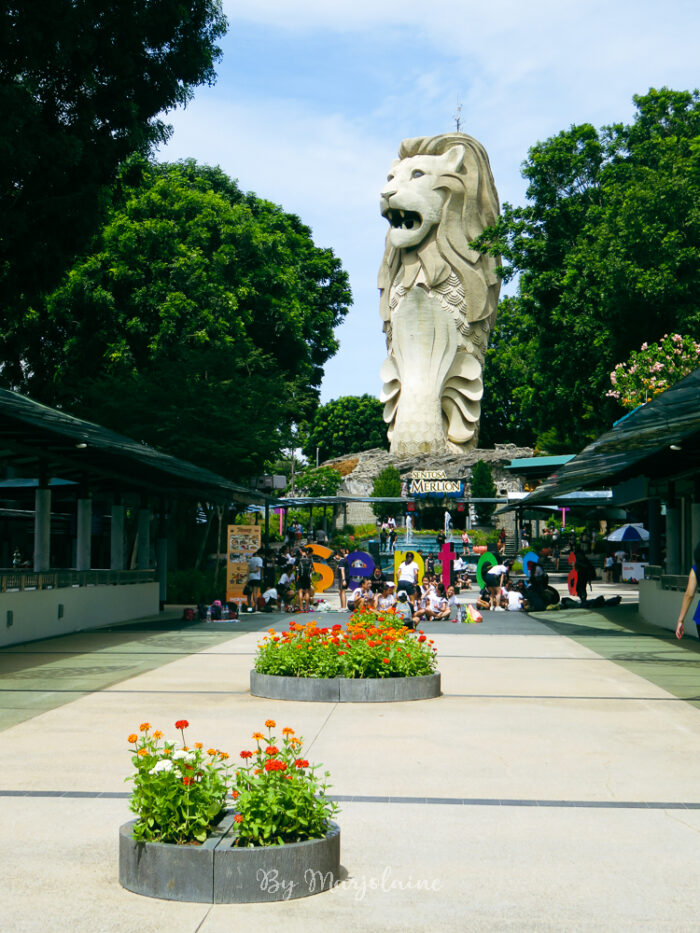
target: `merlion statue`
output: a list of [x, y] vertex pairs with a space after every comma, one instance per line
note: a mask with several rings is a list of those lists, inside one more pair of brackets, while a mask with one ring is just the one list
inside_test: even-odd
[[378, 280], [388, 355], [380, 371], [384, 383], [381, 394], [391, 451], [398, 454], [457, 452], [476, 446], [483, 388], [482, 373], [489, 332], [495, 319], [500, 283], [495, 271], [497, 260], [469, 248], [469, 243], [498, 219], [499, 203], [487, 155], [481, 144], [467, 134], [453, 133], [403, 140], [381, 195], [381, 212], [390, 224]]

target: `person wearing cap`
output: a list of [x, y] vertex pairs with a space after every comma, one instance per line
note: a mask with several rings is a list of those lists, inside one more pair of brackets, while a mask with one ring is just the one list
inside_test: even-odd
[[406, 553], [405, 559], [399, 566], [397, 573], [397, 593], [403, 589], [409, 596], [413, 595], [415, 586], [418, 580], [418, 576], [420, 572], [420, 568], [415, 559], [414, 553], [410, 551]]
[[402, 590], [397, 593], [396, 616], [402, 620], [405, 627], [412, 629], [414, 628], [413, 615], [413, 607], [409, 601], [407, 592]]

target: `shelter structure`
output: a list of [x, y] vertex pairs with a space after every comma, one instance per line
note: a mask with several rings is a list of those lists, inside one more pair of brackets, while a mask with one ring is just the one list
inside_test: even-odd
[[[0, 605], [0, 646], [122, 621], [156, 613], [167, 595], [168, 541], [172, 517], [179, 501], [192, 500], [214, 503], [258, 503], [268, 509], [270, 500], [263, 494], [98, 425], [48, 407], [16, 393], [0, 389]], [[133, 530], [134, 545], [127, 554], [127, 525]]]
[[[677, 384], [628, 414], [571, 460], [561, 466], [520, 504], [525, 507], [559, 503], [563, 496], [594, 488], [609, 487], [612, 494], [611, 504], [618, 507], [645, 509], [649, 541], [650, 566], [640, 592], [640, 613], [650, 621], [675, 628], [674, 617], [692, 560], [693, 547], [700, 539], [700, 368]], [[670, 599], [669, 592], [674, 592], [678, 595]]]

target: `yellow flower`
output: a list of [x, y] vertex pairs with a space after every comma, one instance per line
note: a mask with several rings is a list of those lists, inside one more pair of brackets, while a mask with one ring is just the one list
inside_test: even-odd
[[193, 746], [197, 749], [202, 749], [203, 747], [203, 743], [199, 742], [195, 742]]
[[207, 755], [214, 756], [218, 754], [218, 750], [213, 748], [209, 748], [207, 751]]
[[153, 738], [157, 740], [161, 738], [163, 734], [160, 730], [155, 730], [153, 733]]

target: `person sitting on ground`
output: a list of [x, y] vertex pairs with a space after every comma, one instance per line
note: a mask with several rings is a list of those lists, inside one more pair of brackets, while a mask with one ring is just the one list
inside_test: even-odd
[[415, 593], [410, 600], [413, 607], [413, 622], [426, 621], [430, 619], [430, 602], [431, 590], [426, 583], [424, 590], [422, 587], [417, 587]]
[[393, 591], [393, 587], [389, 583], [385, 582], [381, 594], [377, 597], [376, 604], [376, 608], [381, 611], [388, 611], [395, 607], [396, 601]]
[[488, 586], [484, 586], [480, 591], [477, 597], [476, 604], [479, 609], [487, 610], [491, 609], [491, 595]]
[[446, 593], [449, 610], [449, 617], [453, 620], [457, 620], [458, 606], [454, 586], [448, 586]]
[[375, 566], [375, 567], [369, 579], [372, 591], [376, 596], [382, 592], [386, 579], [382, 571], [380, 566]]
[[431, 595], [429, 608], [432, 620], [437, 621], [443, 620], [450, 617], [450, 609], [445, 588], [443, 583], [439, 583], [435, 592]]
[[261, 594], [262, 606], [262, 611], [266, 612], [270, 612], [274, 610], [278, 610], [280, 598], [278, 591], [276, 587], [269, 587]]
[[510, 579], [506, 584], [506, 599], [507, 603], [506, 607], [508, 611], [521, 611], [523, 608], [524, 599], [523, 595]]
[[365, 577], [359, 587], [352, 591], [349, 597], [349, 604], [352, 611], [370, 610], [374, 609], [374, 595], [371, 588], [370, 580]]
[[[685, 632], [685, 627], [684, 622], [688, 609], [697, 590], [700, 571], [700, 543], [699, 541], [694, 550], [693, 557], [693, 565], [689, 573], [687, 586], [682, 601], [676, 628], [676, 637], [681, 640]], [[698, 636], [700, 638], [700, 602], [694, 614], [693, 619], [696, 625]]]
[[407, 592], [403, 590], [397, 593], [396, 615], [403, 621], [403, 625], [410, 629], [414, 628], [413, 616], [414, 614], [414, 608], [409, 601]]

